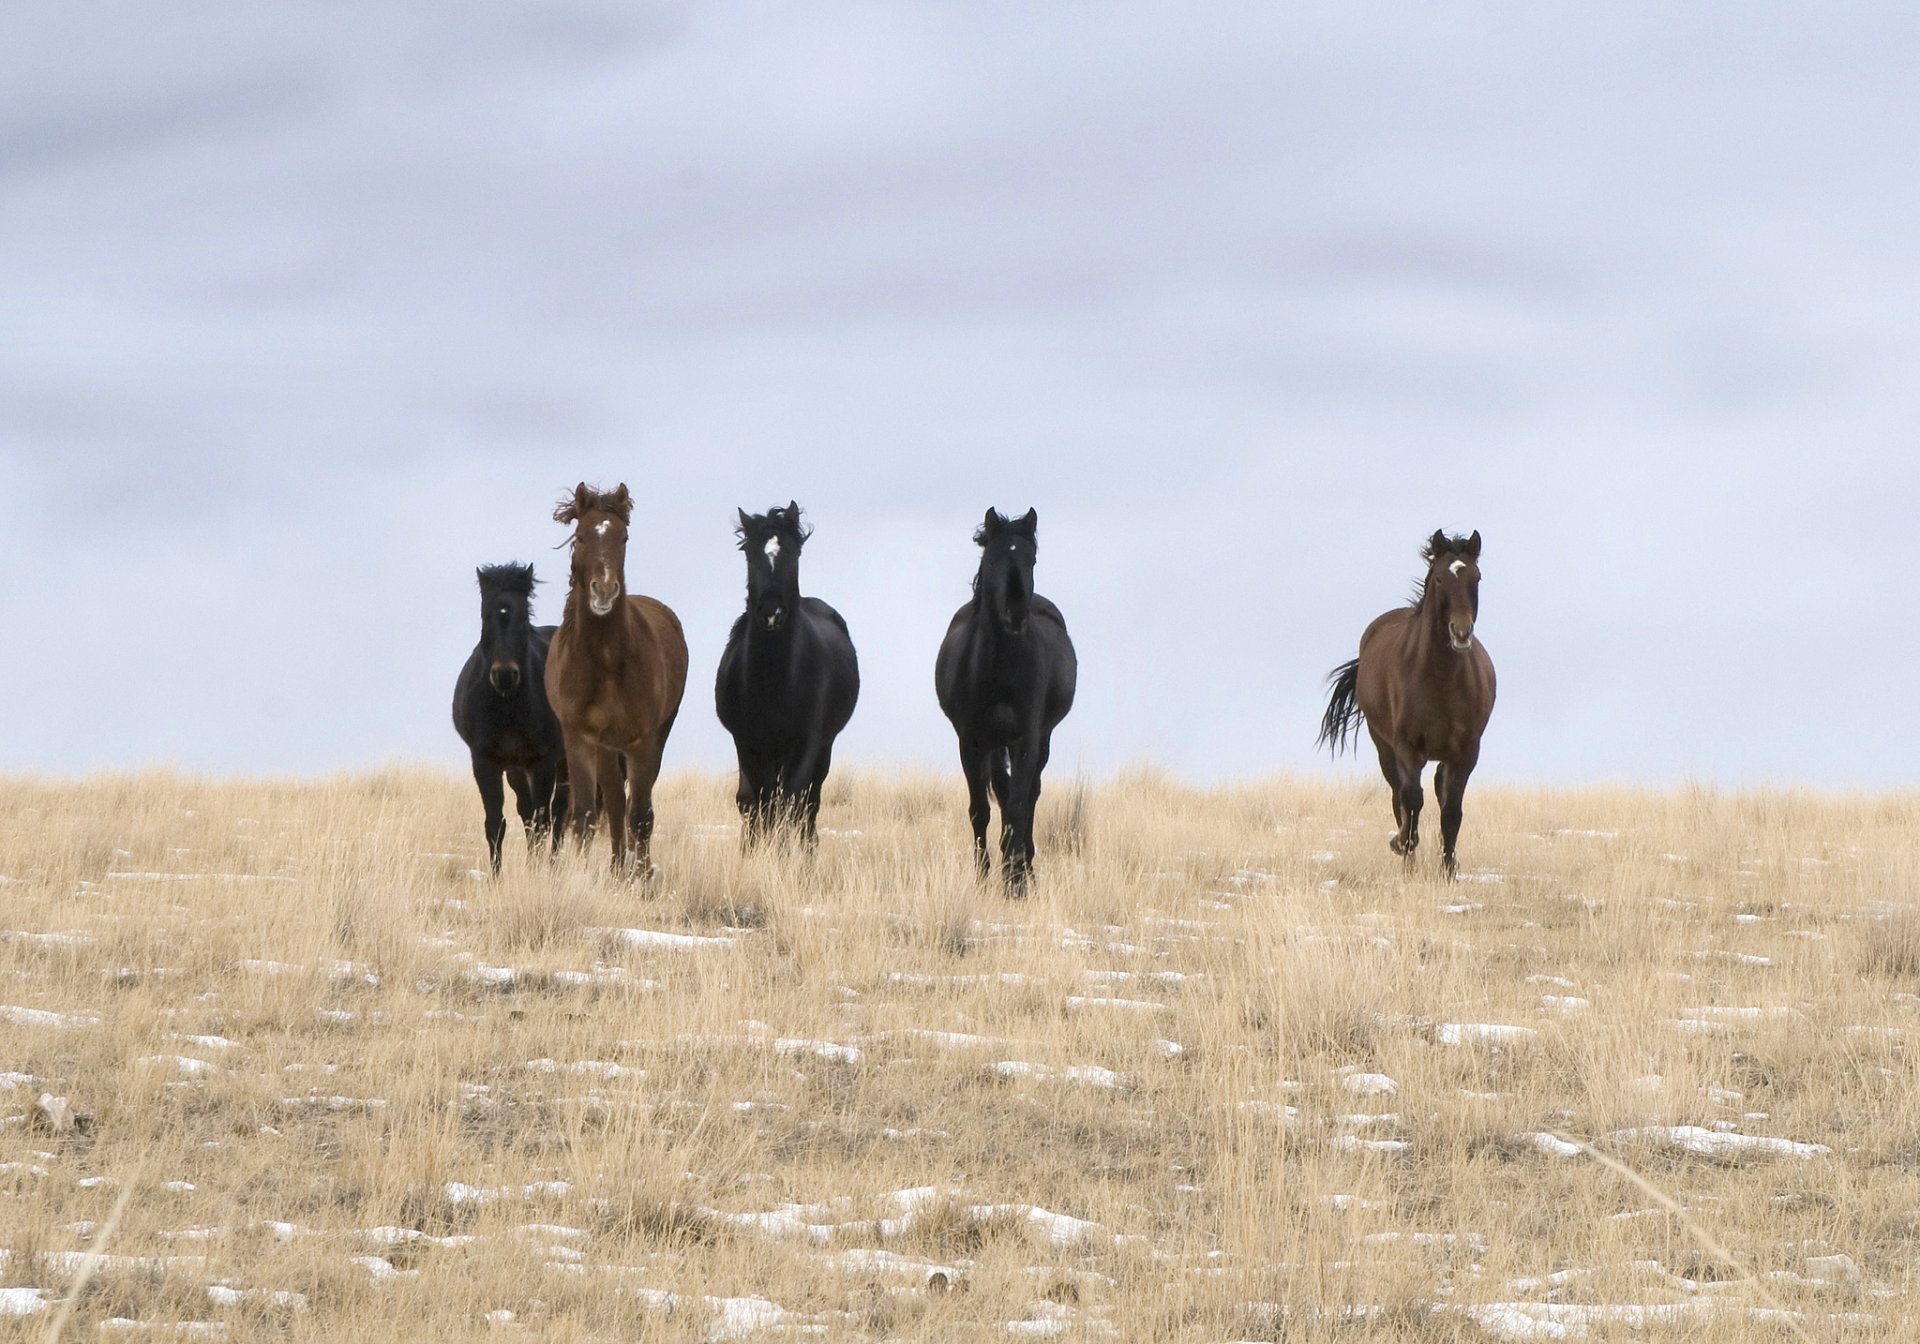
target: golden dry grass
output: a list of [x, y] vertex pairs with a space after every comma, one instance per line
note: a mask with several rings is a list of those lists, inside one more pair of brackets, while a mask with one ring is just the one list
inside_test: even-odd
[[[1920, 1108], [1905, 1040], [1920, 1006], [1915, 797], [1482, 790], [1470, 797], [1459, 884], [1393, 860], [1378, 785], [1286, 782], [1199, 792], [1143, 770], [1099, 786], [1062, 782], [1043, 806], [1041, 882], [1018, 904], [971, 880], [957, 780], [847, 773], [831, 785], [818, 857], [739, 853], [728, 780], [681, 775], [663, 786], [654, 892], [611, 880], [601, 851], [551, 867], [512, 851], [502, 880], [481, 881], [478, 803], [463, 781], [396, 773], [312, 783], [215, 782], [158, 774], [0, 788], [0, 1340], [43, 1338], [56, 1303], [128, 1182], [136, 1188], [64, 1331], [66, 1339], [168, 1337], [190, 1321], [238, 1340], [699, 1339], [795, 1334], [832, 1339], [1394, 1340], [1910, 1337], [1920, 1196]], [[1781, 1139], [1829, 1150], [1692, 1152], [1653, 1127]], [[1541, 1135], [1594, 1143], [1677, 1201], [1679, 1217], [1620, 1174]], [[628, 928], [702, 940], [631, 939]]]

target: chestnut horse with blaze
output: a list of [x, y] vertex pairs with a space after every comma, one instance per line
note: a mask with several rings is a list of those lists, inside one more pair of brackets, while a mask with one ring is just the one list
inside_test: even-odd
[[671, 610], [655, 599], [628, 593], [625, 564], [632, 501], [625, 483], [605, 494], [582, 483], [553, 512], [555, 522], [575, 524], [568, 595], [563, 620], [551, 640], [545, 671], [546, 692], [564, 733], [575, 826], [588, 838], [600, 812], [607, 818], [615, 871], [651, 874], [650, 847], [654, 819], [651, 794], [682, 697], [688, 669], [688, 652], [680, 622]]
[[1441, 808], [1442, 866], [1449, 879], [1456, 873], [1455, 847], [1462, 820], [1463, 798], [1496, 697], [1493, 661], [1476, 635], [1481, 537], [1477, 531], [1464, 538], [1436, 531], [1421, 552], [1428, 569], [1410, 605], [1382, 614], [1363, 632], [1358, 657], [1333, 670], [1330, 702], [1323, 717], [1319, 741], [1338, 754], [1363, 722], [1378, 752], [1380, 767], [1391, 790], [1397, 829], [1389, 844], [1411, 864], [1415, 856], [1422, 799], [1421, 776], [1427, 761], [1436, 761], [1434, 789]]

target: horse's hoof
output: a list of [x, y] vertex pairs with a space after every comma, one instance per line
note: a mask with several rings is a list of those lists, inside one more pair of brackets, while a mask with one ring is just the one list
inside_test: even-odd
[[1404, 840], [1400, 835], [1396, 834], [1389, 839], [1389, 848], [1392, 853], [1404, 856], [1408, 854], [1409, 850]]

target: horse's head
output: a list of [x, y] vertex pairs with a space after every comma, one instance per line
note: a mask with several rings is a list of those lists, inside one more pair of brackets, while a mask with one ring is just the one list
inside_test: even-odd
[[767, 631], [780, 631], [799, 603], [798, 565], [801, 550], [811, 530], [802, 525], [800, 507], [793, 501], [783, 508], [776, 506], [763, 515], [752, 515], [738, 509], [737, 535], [748, 566], [748, 613], [751, 624]]
[[556, 522], [575, 524], [570, 575], [570, 590], [582, 593], [589, 611], [595, 616], [606, 616], [614, 610], [624, 590], [624, 564], [632, 502], [627, 486], [623, 482], [612, 492], [600, 492], [582, 483], [556, 506], [553, 516]]
[[1450, 645], [1458, 653], [1473, 648], [1475, 623], [1477, 619], [1479, 571], [1478, 562], [1481, 550], [1481, 537], [1477, 530], [1467, 537], [1450, 536], [1440, 529], [1428, 541], [1421, 555], [1429, 564], [1421, 600], [1435, 602]]
[[525, 678], [531, 637], [530, 604], [535, 578], [532, 566], [517, 564], [485, 566], [475, 570], [481, 594], [482, 626], [480, 648], [489, 684], [498, 695], [507, 696], [517, 691]]
[[1037, 556], [1037, 510], [1030, 509], [1025, 515], [1012, 521], [990, 507], [973, 539], [982, 549], [981, 563], [975, 579], [975, 595], [986, 604], [988, 612], [1005, 633], [1016, 636], [1024, 632], [1034, 592], [1033, 571]]

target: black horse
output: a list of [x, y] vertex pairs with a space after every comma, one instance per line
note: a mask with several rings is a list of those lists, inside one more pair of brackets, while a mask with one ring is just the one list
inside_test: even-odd
[[1033, 509], [1013, 522], [991, 508], [973, 539], [983, 549], [972, 601], [955, 614], [938, 654], [935, 672], [937, 698], [957, 733], [967, 784], [977, 863], [983, 878], [988, 872], [989, 786], [1001, 809], [1002, 877], [1011, 894], [1024, 894], [1034, 856], [1033, 822], [1052, 731], [1071, 709], [1077, 676], [1077, 657], [1058, 607], [1033, 591], [1037, 514]]
[[473, 774], [482, 798], [491, 867], [498, 874], [505, 832], [502, 775], [511, 783], [518, 811], [532, 846], [551, 829], [556, 849], [560, 835], [553, 818], [565, 816], [567, 800], [566, 764], [561, 728], [548, 702], [544, 681], [548, 649], [555, 627], [530, 624], [530, 603], [535, 580], [532, 566], [505, 563], [476, 570], [482, 598], [482, 629], [480, 641], [462, 669], [455, 688], [452, 710], [454, 726], [471, 751]]
[[799, 505], [792, 503], [757, 516], [738, 511], [738, 542], [747, 559], [747, 609], [733, 626], [718, 668], [715, 692], [718, 718], [735, 739], [739, 766], [737, 798], [748, 844], [785, 822], [797, 823], [807, 846], [816, 843], [816, 821], [835, 738], [851, 718], [860, 691], [857, 657], [844, 619], [826, 602], [799, 594], [799, 556], [810, 531], [802, 526]]

